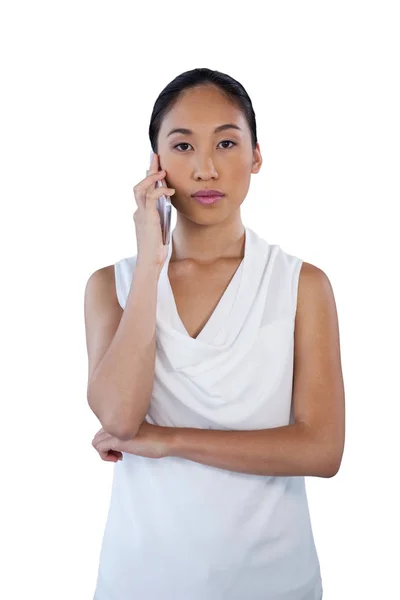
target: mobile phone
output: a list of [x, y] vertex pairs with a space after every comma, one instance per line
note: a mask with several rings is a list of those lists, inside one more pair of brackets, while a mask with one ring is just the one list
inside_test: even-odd
[[[157, 198], [156, 206], [160, 217], [163, 245], [169, 245], [171, 241], [171, 204], [170, 197], [166, 195], [162, 195], [158, 200]], [[165, 179], [157, 180], [155, 187], [167, 187]], [[153, 151], [151, 148], [150, 153], [150, 162], [153, 155]], [[162, 170], [160, 166], [158, 170]]]
[[[163, 195], [159, 198], [158, 198], [156, 203], [158, 212], [159, 212], [161, 225], [163, 244], [165, 245], [169, 245], [171, 240], [171, 203], [169, 195]], [[160, 180], [157, 180], [156, 185], [158, 187], [162, 187], [167, 185], [164, 179]]]

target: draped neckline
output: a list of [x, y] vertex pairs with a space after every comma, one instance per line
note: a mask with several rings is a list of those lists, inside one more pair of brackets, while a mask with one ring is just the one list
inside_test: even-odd
[[179, 315], [168, 272], [169, 263], [172, 255], [173, 243], [173, 235], [171, 235], [171, 241], [169, 245], [168, 254], [162, 270], [162, 277], [160, 277], [160, 285], [161, 299], [159, 311], [163, 316], [177, 332], [188, 339], [190, 343], [202, 342], [209, 343], [213, 341], [227, 321], [242, 290], [243, 275], [247, 270], [247, 266], [249, 258], [249, 232], [247, 227], [244, 227], [245, 236], [244, 249], [244, 255], [240, 263], [207, 321], [196, 337], [190, 336]]

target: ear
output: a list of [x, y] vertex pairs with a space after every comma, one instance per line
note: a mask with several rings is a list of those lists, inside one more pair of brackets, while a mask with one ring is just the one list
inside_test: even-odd
[[256, 145], [256, 149], [253, 152], [253, 163], [251, 173], [257, 173], [260, 171], [262, 163], [262, 157], [261, 155], [259, 143], [257, 141]]

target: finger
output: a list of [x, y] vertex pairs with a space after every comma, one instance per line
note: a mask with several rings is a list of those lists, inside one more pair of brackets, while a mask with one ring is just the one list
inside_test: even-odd
[[96, 450], [99, 452], [107, 452], [111, 450], [114, 451], [120, 451], [120, 447], [121, 441], [116, 438], [112, 438], [103, 439], [96, 443]]
[[109, 435], [107, 431], [103, 428], [101, 429], [96, 433], [94, 437], [104, 435]]
[[163, 179], [167, 173], [163, 170], [149, 174], [145, 179], [144, 179], [139, 182], [133, 189], [134, 198], [138, 207], [145, 207], [145, 201], [146, 193], [149, 189], [153, 190], [156, 189], [156, 182]]
[[117, 451], [109, 450], [106, 454], [105, 460], [114, 461], [112, 462], [117, 462], [118, 460], [122, 460], [122, 453]]
[[103, 434], [105, 430], [103, 428], [99, 430], [95, 435], [93, 439], [96, 439], [99, 435]]
[[161, 170], [151, 173], [150, 173], [133, 188], [134, 192], [136, 191], [140, 191], [149, 187], [150, 187], [155, 184], [158, 179], [162, 179], [166, 174], [165, 170]]
[[159, 159], [158, 154], [154, 153], [153, 153], [151, 157], [150, 164], [149, 168], [148, 173], [149, 174], [155, 173], [159, 171]]
[[[164, 175], [166, 175], [166, 171], [165, 170], [160, 168], [161, 167], [160, 163], [160, 159], [158, 154], [154, 153], [150, 164], [149, 174], [156, 173], [164, 173]], [[162, 180], [162, 185], [165, 186], [167, 185], [164, 177]]]
[[167, 186], [162, 186], [146, 193], [145, 203], [145, 207], [154, 208], [155, 201], [159, 198], [164, 195], [171, 196], [175, 193], [175, 189], [166, 187]]
[[112, 462], [116, 462], [119, 460], [116, 456], [112, 455], [107, 452], [99, 452], [100, 458], [105, 461]]
[[[164, 172], [164, 174], [166, 173], [162, 170], [160, 170], [159, 165], [159, 158], [158, 154], [154, 153], [153, 152], [150, 161], [149, 169], [146, 171], [146, 175], [147, 175], [146, 179], [150, 176], [156, 174]], [[140, 181], [139, 185], [142, 183]]]
[[114, 439], [114, 438], [107, 433], [108, 432], [104, 432], [100, 434], [98, 434], [94, 437], [92, 441], [92, 445], [97, 449], [99, 445], [100, 444], [109, 443], [111, 446]]
[[99, 432], [93, 437], [92, 442], [92, 444], [98, 443], [100, 440], [105, 439], [103, 438], [107, 435], [109, 435], [104, 432]]
[[122, 460], [123, 456], [122, 452], [118, 451], [111, 450], [110, 449], [109, 454], [115, 457], [119, 460]]

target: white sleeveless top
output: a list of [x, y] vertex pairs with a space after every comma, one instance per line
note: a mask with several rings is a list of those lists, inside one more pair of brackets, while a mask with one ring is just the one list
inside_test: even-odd
[[[94, 600], [321, 600], [323, 591], [319, 562], [314, 542], [303, 476], [264, 476], [233, 472], [175, 457], [152, 459], [124, 453], [123, 461], [115, 462], [110, 504], [103, 538]], [[278, 427], [293, 423], [292, 401], [294, 326], [301, 259], [284, 252], [279, 245], [271, 245], [245, 226], [245, 250], [243, 259], [211, 317], [196, 339], [190, 337], [178, 314], [168, 276], [168, 266], [172, 251], [172, 243], [158, 283], [155, 375], [153, 392], [146, 421], [160, 426], [204, 428], [224, 430], [252, 430]], [[137, 255], [119, 260], [115, 265], [116, 291], [121, 308], [125, 308]]]

